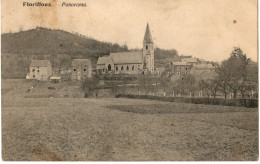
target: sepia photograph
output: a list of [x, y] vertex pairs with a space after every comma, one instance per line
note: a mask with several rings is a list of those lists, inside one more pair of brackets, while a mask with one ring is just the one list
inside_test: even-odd
[[1, 153], [2, 161], [259, 161], [258, 65], [258, 0], [109, 0], [1, 0]]

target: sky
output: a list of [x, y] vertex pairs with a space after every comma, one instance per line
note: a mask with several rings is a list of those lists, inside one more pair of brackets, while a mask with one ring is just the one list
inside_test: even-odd
[[[212, 61], [221, 61], [228, 58], [234, 46], [239, 46], [252, 60], [257, 61], [257, 0], [160, 0], [62, 0], [28, 0], [30, 2], [51, 2], [53, 7], [24, 7], [23, 4], [26, 0], [2, 0], [1, 15], [1, 33], [16, 32], [20, 30], [26, 30], [34, 28], [38, 26], [56, 29], [60, 29], [71, 32], [76, 32], [103, 41], [122, 44], [127, 44], [129, 48], [141, 48], [147, 22], [149, 22], [150, 29], [156, 46], [165, 49], [176, 49], [180, 55], [190, 55]], [[88, 7], [61, 7], [62, 2], [71, 3], [86, 3]]]

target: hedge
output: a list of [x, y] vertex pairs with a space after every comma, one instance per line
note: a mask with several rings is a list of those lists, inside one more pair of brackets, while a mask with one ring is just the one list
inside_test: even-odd
[[233, 99], [215, 98], [202, 98], [192, 97], [188, 98], [184, 97], [166, 97], [147, 95], [140, 95], [122, 94], [118, 94], [117, 93], [116, 98], [124, 97], [126, 98], [141, 99], [145, 99], [158, 100], [168, 102], [188, 103], [199, 104], [221, 105], [224, 106], [238, 106], [252, 108], [257, 108], [258, 106], [258, 99]]

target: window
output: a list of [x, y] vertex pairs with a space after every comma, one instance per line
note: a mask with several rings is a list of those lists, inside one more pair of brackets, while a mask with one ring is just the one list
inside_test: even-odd
[[33, 75], [33, 78], [35, 78], [35, 75]]
[[83, 69], [83, 71], [86, 71], [86, 69]]
[[37, 70], [38, 73], [41, 71]]
[[76, 71], [76, 69], [73, 70]]
[[132, 67], [132, 70], [134, 70], [134, 64]]
[[127, 66], [127, 70], [129, 70], [129, 66]]
[[35, 72], [35, 69], [32, 69], [32, 72]]
[[188, 69], [187, 67], [186, 70]]
[[146, 50], [148, 50], [148, 45], [146, 45]]
[[122, 65], [121, 70], [124, 70], [124, 67]]
[[118, 66], [116, 66], [116, 71], [118, 71]]
[[108, 67], [108, 71], [111, 71], [111, 65], [109, 63]]

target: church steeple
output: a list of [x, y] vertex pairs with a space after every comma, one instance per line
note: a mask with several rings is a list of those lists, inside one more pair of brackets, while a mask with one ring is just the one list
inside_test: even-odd
[[149, 26], [149, 25], [147, 22], [146, 30], [144, 38], [143, 43], [153, 43], [153, 41]]
[[144, 63], [143, 68], [147, 70], [147, 72], [153, 73], [154, 71], [154, 44], [150, 30], [148, 22], [146, 28], [146, 29], [143, 42], [143, 59]]

